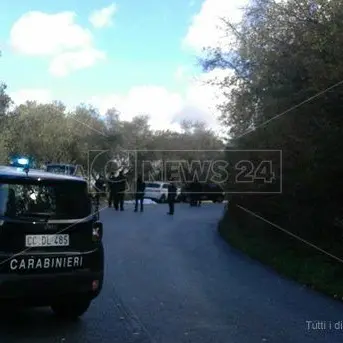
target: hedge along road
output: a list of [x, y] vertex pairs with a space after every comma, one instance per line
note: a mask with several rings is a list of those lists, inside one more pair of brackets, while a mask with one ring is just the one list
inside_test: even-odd
[[133, 213], [132, 204], [126, 204], [126, 210], [120, 213], [108, 208], [101, 212], [101, 219], [105, 224], [106, 272], [105, 285], [102, 293], [79, 322], [67, 324], [56, 321], [48, 309], [39, 309], [10, 314], [4, 312], [0, 327], [0, 342], [71, 342], [75, 343], [100, 342], [132, 342], [136, 343], [155, 342], [177, 343], [182, 342], [208, 343], [295, 342], [342, 342], [343, 326], [338, 325], [343, 319], [343, 308], [342, 304], [281, 277], [269, 269], [229, 247], [217, 234], [216, 225], [224, 209], [224, 204], [205, 204], [200, 208], [191, 208], [185, 204], [177, 204], [175, 217], [166, 215], [167, 205], [146, 205], [144, 213]]

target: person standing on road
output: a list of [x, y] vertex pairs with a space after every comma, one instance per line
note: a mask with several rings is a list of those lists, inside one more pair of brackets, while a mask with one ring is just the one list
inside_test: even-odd
[[144, 208], [144, 204], [143, 206], [144, 201], [145, 183], [146, 182], [143, 182], [141, 177], [140, 175], [137, 179], [136, 184], [135, 203], [135, 208], [134, 212], [137, 212], [138, 210], [138, 202], [140, 202], [140, 211], [143, 212]]
[[189, 197], [190, 201], [190, 205], [191, 207], [196, 206], [197, 202], [196, 193], [196, 182], [192, 181], [189, 188], [190, 192], [190, 196]]
[[105, 184], [103, 179], [101, 175], [98, 175], [97, 179], [95, 183], [96, 201], [97, 205], [101, 204], [100, 203], [101, 194], [104, 192], [104, 184]]
[[108, 206], [111, 207], [112, 207], [112, 203], [114, 206], [115, 208], [116, 198], [115, 194], [116, 188], [116, 183], [115, 185], [116, 179], [113, 171], [110, 175], [108, 185], [109, 196], [108, 201]]
[[198, 179], [197, 181], [196, 179], [194, 187], [195, 197], [195, 206], [199, 207], [201, 206], [202, 190], [202, 186]]
[[120, 180], [119, 175], [118, 175], [114, 177], [113, 186], [113, 197], [114, 207], [117, 212], [119, 209], [119, 205], [120, 199], [119, 192]]
[[121, 212], [122, 211], [124, 211], [124, 203], [126, 184], [126, 179], [123, 173], [123, 171], [120, 171], [118, 179], [118, 198]]
[[177, 189], [175, 185], [174, 184], [174, 180], [171, 180], [169, 185], [168, 188], [168, 199], [169, 211], [167, 214], [169, 215], [173, 215], [175, 210], [175, 202], [177, 193]]

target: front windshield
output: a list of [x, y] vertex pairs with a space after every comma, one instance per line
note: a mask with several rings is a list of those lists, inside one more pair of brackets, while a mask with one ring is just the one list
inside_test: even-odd
[[156, 183], [147, 183], [146, 186], [148, 188], [160, 188], [161, 185]]
[[86, 217], [90, 212], [88, 201], [87, 189], [84, 184], [76, 184], [64, 183], [52, 185], [34, 184], [24, 184], [0, 183], [0, 216], [4, 216], [13, 218], [30, 217], [40, 216], [58, 219], [73, 219]]

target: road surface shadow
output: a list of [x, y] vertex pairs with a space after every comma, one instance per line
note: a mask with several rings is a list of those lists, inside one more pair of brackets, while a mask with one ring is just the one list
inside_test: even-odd
[[76, 321], [64, 321], [57, 318], [49, 308], [34, 308], [22, 309], [18, 308], [10, 309], [1, 309], [0, 320], [1, 341], [21, 341], [41, 339], [47, 342], [63, 341], [63, 335], [67, 332], [73, 331], [75, 333], [82, 330], [85, 324], [83, 323], [82, 318]]
[[74, 321], [68, 321], [57, 318], [49, 308], [19, 308], [0, 310], [0, 342], [13, 343], [96, 343], [100, 342], [105, 343], [143, 343], [150, 342], [149, 337], [141, 330], [133, 329], [118, 311], [118, 309], [113, 307], [110, 311], [102, 306], [94, 306], [92, 311], [87, 312], [84, 316]]

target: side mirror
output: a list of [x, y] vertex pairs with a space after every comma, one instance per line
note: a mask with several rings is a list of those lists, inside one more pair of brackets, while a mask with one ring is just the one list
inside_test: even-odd
[[101, 222], [97, 221], [93, 223], [92, 232], [92, 238], [93, 242], [100, 242], [102, 240], [103, 234], [103, 224]]

